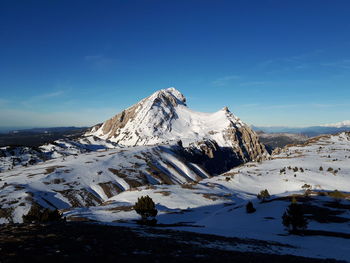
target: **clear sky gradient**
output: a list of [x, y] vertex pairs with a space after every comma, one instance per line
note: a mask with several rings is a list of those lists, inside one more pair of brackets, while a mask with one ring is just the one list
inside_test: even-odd
[[157, 90], [174, 86], [187, 97], [188, 105], [195, 110], [209, 112], [216, 111], [225, 106], [247, 123], [257, 125], [308, 126], [342, 121], [350, 118], [350, 1], [344, 0], [271, 0], [243, 1], [199, 0], [169, 1], [165, 0], [81, 1], [64, 0], [23, 1], [0, 1], [0, 127], [63, 126], [67, 125], [84, 126], [101, 122]]

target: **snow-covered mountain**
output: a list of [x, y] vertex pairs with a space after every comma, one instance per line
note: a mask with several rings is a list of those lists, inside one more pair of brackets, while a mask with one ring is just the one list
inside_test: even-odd
[[112, 141], [125, 146], [170, 144], [181, 140], [182, 145], [186, 147], [195, 144], [203, 144], [202, 142], [212, 141], [219, 147], [232, 149], [236, 153], [245, 161], [260, 159], [264, 158], [268, 155], [264, 146], [260, 143], [256, 134], [243, 122], [225, 107], [220, 111], [213, 113], [205, 113], [193, 111], [187, 107], [184, 95], [174, 88], [169, 88], [158, 91], [125, 110], [103, 123], [92, 127], [90, 131], [86, 133], [86, 136], [94, 136]]

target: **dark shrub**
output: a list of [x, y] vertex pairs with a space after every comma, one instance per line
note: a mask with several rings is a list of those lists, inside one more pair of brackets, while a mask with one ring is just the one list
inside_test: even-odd
[[22, 218], [24, 223], [43, 223], [54, 222], [63, 221], [62, 215], [57, 209], [53, 210], [51, 210], [47, 208], [43, 208], [38, 205], [39, 204], [33, 204], [27, 215], [23, 215]]
[[266, 189], [264, 190], [263, 190], [257, 195], [258, 199], [262, 201], [263, 202], [270, 198], [270, 195], [267, 189]]
[[250, 200], [246, 205], [246, 212], [249, 213], [254, 213], [256, 210], [253, 205], [253, 204]]

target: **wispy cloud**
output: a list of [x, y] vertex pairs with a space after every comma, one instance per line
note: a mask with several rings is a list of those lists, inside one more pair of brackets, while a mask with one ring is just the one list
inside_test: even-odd
[[320, 65], [326, 67], [331, 67], [345, 69], [350, 69], [350, 59], [343, 59], [341, 60], [330, 62], [321, 63]]
[[309, 105], [313, 106], [311, 107], [318, 108], [325, 108], [342, 107], [350, 107], [350, 103], [335, 103], [331, 104], [333, 103], [328, 104], [322, 103], [314, 103]]
[[262, 110], [263, 109], [291, 109], [295, 108], [299, 109], [304, 108], [333, 108], [346, 107], [350, 107], [350, 103], [331, 103], [327, 104], [317, 103], [306, 103], [302, 104], [277, 104], [273, 105], [257, 104], [244, 104], [239, 106], [241, 107], [258, 109]]
[[83, 58], [87, 61], [95, 61], [103, 58], [103, 55], [88, 55]]
[[257, 67], [261, 69], [270, 70], [269, 72], [272, 73], [276, 73], [286, 71], [298, 71], [307, 69], [317, 65], [317, 63], [315, 63], [314, 59], [324, 52], [324, 50], [318, 49], [305, 53], [299, 54], [300, 55], [289, 56], [271, 59], [266, 60], [261, 62], [257, 64]]
[[241, 86], [261, 86], [270, 84], [273, 82], [263, 81], [247, 81], [249, 82], [244, 82], [238, 84]]
[[235, 80], [240, 79], [240, 76], [236, 75], [231, 75], [223, 77], [217, 79], [213, 81], [212, 80], [212, 85], [217, 86], [225, 86], [229, 84], [232, 80]]
[[56, 90], [58, 91], [54, 91], [46, 93], [38, 94], [28, 98], [20, 102], [21, 105], [26, 107], [30, 107], [34, 105], [36, 105], [51, 99], [59, 97], [65, 94], [66, 93], [62, 90]]
[[84, 57], [84, 59], [86, 62], [91, 64], [94, 68], [99, 69], [99, 70], [108, 68], [113, 65], [116, 61], [115, 59], [111, 58], [101, 54], [97, 54], [99, 55], [88, 55]]
[[64, 94], [64, 91], [63, 90], [59, 90], [57, 91], [52, 92], [48, 93], [44, 93], [36, 96], [34, 96], [30, 99], [35, 100], [40, 100], [45, 99], [52, 98], [60, 96]]

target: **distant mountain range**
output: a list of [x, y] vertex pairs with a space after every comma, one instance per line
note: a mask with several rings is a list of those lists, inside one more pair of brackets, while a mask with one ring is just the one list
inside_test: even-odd
[[322, 125], [318, 126], [303, 127], [297, 128], [293, 127], [277, 126], [251, 126], [253, 130], [257, 131], [261, 131], [265, 133], [288, 133], [306, 135], [304, 136], [312, 137], [324, 134], [333, 134], [343, 132], [350, 131], [350, 121], [345, 121], [339, 123]]
[[5, 132], [0, 133], [0, 147], [9, 146], [33, 146], [35, 147], [61, 139], [78, 137], [86, 131], [86, 128], [82, 127], [52, 127], [50, 128], [37, 128], [13, 130], [8, 130]]
[[346, 121], [339, 122], [337, 123], [322, 125], [320, 126], [327, 127], [332, 127], [339, 128], [350, 127], [350, 120], [346, 120]]

